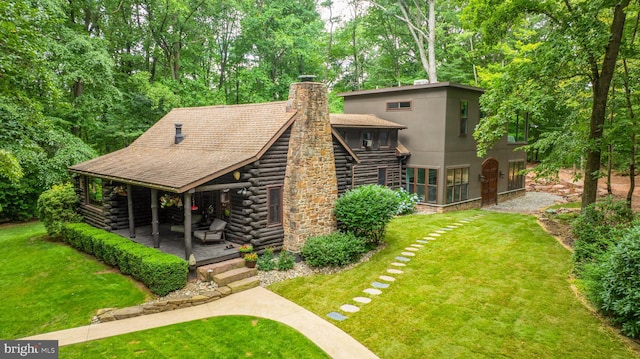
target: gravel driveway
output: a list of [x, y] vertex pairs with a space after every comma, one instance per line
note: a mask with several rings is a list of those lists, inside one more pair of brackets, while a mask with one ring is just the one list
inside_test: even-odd
[[509, 212], [529, 214], [535, 213], [558, 202], [564, 202], [562, 197], [554, 194], [543, 192], [526, 192], [525, 196], [502, 202], [497, 205], [489, 207], [483, 207], [482, 210], [501, 212]]

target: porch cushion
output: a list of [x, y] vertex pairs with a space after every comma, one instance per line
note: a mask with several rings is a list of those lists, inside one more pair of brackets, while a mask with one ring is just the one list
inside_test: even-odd
[[208, 230], [200, 230], [194, 231], [194, 237], [195, 237], [201, 240], [205, 243], [208, 242], [221, 242], [225, 240], [224, 230], [227, 224], [227, 222], [216, 218], [210, 225]]

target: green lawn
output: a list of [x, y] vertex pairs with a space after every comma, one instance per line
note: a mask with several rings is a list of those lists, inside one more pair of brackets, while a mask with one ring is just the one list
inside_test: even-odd
[[140, 304], [150, 295], [138, 287], [134, 281], [117, 273], [108, 273], [108, 267], [62, 243], [48, 241], [44, 227], [39, 222], [0, 227], [0, 293], [2, 293], [2, 304], [0, 308], [0, 339], [12, 339], [89, 324], [97, 309], [109, 307], [125, 307]]
[[[327, 313], [339, 310], [341, 304], [356, 304], [352, 298], [359, 296], [372, 297], [372, 303], [360, 305], [361, 310], [344, 321], [334, 323], [383, 358], [467, 358], [471, 357], [554, 358], [633, 358], [634, 354], [626, 348], [622, 340], [602, 325], [599, 320], [580, 303], [570, 288], [571, 254], [543, 231], [532, 216], [474, 211], [447, 214], [406, 216], [394, 219], [388, 228], [387, 237], [388, 246], [368, 261], [351, 270], [333, 275], [318, 275], [274, 284], [269, 288], [327, 319]], [[432, 232], [455, 222], [479, 214], [484, 217], [447, 233], [423, 247], [403, 269], [404, 273], [392, 275], [398, 279], [378, 297], [361, 292], [382, 275], [391, 275], [385, 272], [404, 248]]]
[[329, 358], [324, 352], [307, 338], [292, 328], [277, 322], [260, 318], [244, 316], [225, 316], [178, 324], [60, 348], [60, 358], [226, 358]]

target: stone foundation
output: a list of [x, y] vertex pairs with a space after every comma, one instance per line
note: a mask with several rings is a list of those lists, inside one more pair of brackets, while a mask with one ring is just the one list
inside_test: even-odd
[[[481, 208], [481, 198], [474, 199], [462, 202], [450, 204], [442, 206], [443, 205], [417, 204], [417, 211], [424, 213], [445, 213], [455, 211]], [[499, 203], [524, 196], [526, 193], [525, 189], [511, 191], [498, 194], [498, 203]]]

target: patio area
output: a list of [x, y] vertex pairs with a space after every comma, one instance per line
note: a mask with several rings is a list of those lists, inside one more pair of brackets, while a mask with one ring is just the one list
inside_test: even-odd
[[[203, 244], [198, 238], [192, 238], [192, 250], [196, 260], [196, 266], [200, 266], [208, 264], [220, 262], [239, 257], [238, 249], [239, 245], [231, 242]], [[184, 237], [182, 233], [172, 232], [169, 224], [159, 224], [160, 244], [158, 249], [162, 252], [175, 255], [181, 258], [185, 258], [185, 254]], [[151, 225], [136, 227], [136, 237], [131, 239], [136, 242], [149, 247], [153, 247], [153, 242]], [[128, 229], [112, 231], [126, 238], [130, 238]], [[234, 248], [225, 248], [231, 244]]]

